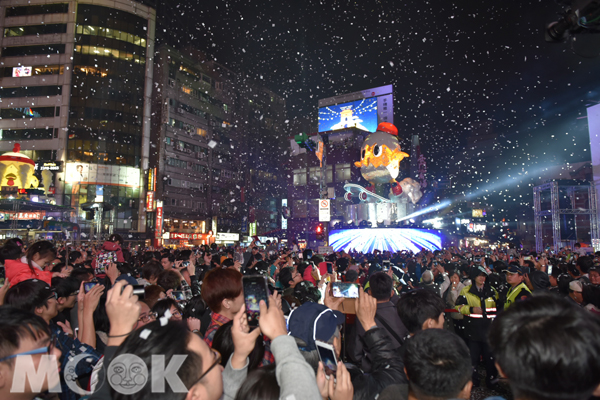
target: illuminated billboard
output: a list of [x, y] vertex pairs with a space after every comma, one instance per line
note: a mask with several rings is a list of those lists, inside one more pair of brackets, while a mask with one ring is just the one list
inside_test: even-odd
[[348, 229], [334, 230], [330, 231], [329, 240], [329, 244], [336, 252], [341, 250], [367, 253], [371, 253], [375, 250], [395, 252], [406, 250], [416, 253], [424, 249], [431, 251], [441, 250], [442, 246], [442, 237], [439, 231], [434, 230], [403, 228], [374, 228], [370, 229]]
[[94, 185], [109, 185], [131, 187], [136, 188], [140, 187], [140, 169], [128, 166], [108, 165], [83, 163], [75, 162], [66, 163], [66, 171], [65, 182], [69, 184], [77, 184], [81, 185], [85, 184]]
[[30, 66], [22, 66], [18, 67], [13, 67], [12, 73], [12, 77], [28, 77], [32, 76], [32, 67]]
[[347, 103], [323, 107], [319, 109], [319, 132], [336, 130], [353, 127], [370, 132], [375, 132], [378, 124], [377, 102], [377, 98], [368, 98]]
[[318, 132], [332, 131], [347, 128], [354, 127], [371, 132], [375, 132], [378, 124], [384, 122], [393, 123], [393, 85], [384, 86], [336, 96], [318, 100], [319, 120]]

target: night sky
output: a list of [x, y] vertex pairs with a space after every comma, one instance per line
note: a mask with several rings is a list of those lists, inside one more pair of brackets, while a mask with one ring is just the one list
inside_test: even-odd
[[[406, 144], [412, 134], [420, 134], [423, 150], [429, 160], [430, 178], [441, 179], [450, 177], [461, 182], [458, 193], [467, 193], [504, 180], [518, 172], [532, 171], [546, 166], [591, 160], [585, 107], [600, 103], [600, 58], [585, 58], [574, 53], [571, 41], [555, 44], [544, 42], [544, 27], [557, 19], [566, 4], [553, 1], [511, 0], [490, 2], [469, 0], [457, 1], [441, 0], [402, 2], [385, 0], [352, 2], [301, 0], [277, 1], [166, 2], [159, 5], [158, 40], [182, 48], [190, 44], [213, 55], [217, 61], [250, 78], [258, 81], [286, 98], [290, 123], [299, 118], [309, 117], [316, 133], [318, 99], [388, 84], [394, 84], [394, 122]], [[496, 135], [498, 143], [493, 154], [473, 156], [465, 139], [473, 134], [472, 126], [488, 125], [488, 132]], [[520, 180], [522, 190], [508, 191], [490, 190], [496, 195], [483, 200], [499, 204], [509, 202], [530, 206], [531, 188], [526, 185], [536, 180]], [[576, 42], [585, 52], [600, 53], [600, 35], [579, 35]], [[282, 132], [283, 140], [297, 132]], [[456, 167], [463, 155], [466, 162]]]

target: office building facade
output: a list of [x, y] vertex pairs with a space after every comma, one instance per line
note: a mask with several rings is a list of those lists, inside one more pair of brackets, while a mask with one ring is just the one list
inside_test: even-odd
[[89, 210], [96, 204], [104, 210], [102, 218], [96, 218], [95, 231], [128, 233], [127, 238], [145, 230], [145, 173], [149, 166], [150, 134], [150, 100], [152, 92], [152, 72], [156, 13], [154, 1], [41, 1], [1, 0], [0, 5], [0, 25], [2, 29], [0, 63], [0, 151], [8, 151], [17, 142], [21, 144], [22, 152], [36, 161], [54, 161], [61, 166], [55, 175], [55, 203], [72, 207], [71, 222], [79, 224], [82, 233], [93, 223]]

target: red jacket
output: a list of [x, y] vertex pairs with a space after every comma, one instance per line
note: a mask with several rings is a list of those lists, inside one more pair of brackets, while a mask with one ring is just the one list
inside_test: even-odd
[[34, 273], [31, 269], [28, 264], [23, 263], [19, 260], [5, 260], [5, 275], [8, 282], [10, 283], [11, 287], [20, 282], [31, 279], [36, 279], [44, 281], [50, 285], [52, 277], [52, 272], [48, 271], [42, 271], [34, 267]]

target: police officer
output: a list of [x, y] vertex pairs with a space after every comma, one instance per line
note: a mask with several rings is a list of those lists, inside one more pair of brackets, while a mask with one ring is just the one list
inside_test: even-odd
[[490, 389], [494, 389], [497, 383], [497, 374], [491, 350], [487, 341], [487, 335], [491, 324], [496, 315], [496, 301], [498, 298], [498, 294], [494, 288], [490, 286], [487, 281], [488, 273], [483, 266], [473, 266], [470, 275], [472, 284], [463, 288], [457, 300], [455, 309], [465, 316], [464, 325], [467, 342], [471, 354], [471, 358], [473, 369], [473, 375], [472, 380], [475, 387], [480, 385], [479, 373], [475, 372], [481, 358], [483, 358], [486, 369], [486, 386]]
[[510, 287], [506, 296], [506, 300], [503, 306], [504, 311], [511, 305], [518, 301], [522, 300], [530, 296], [531, 296], [531, 292], [525, 283], [523, 274], [522, 269], [516, 266], [511, 265], [507, 270], [506, 280]]

